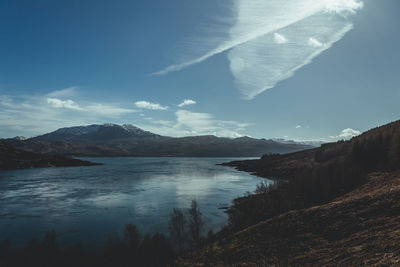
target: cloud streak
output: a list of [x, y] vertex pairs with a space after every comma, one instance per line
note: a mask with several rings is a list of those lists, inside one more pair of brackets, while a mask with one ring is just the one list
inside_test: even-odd
[[251, 99], [258, 94], [275, 86], [279, 81], [289, 78], [301, 67], [311, 62], [314, 58], [340, 40], [352, 28], [352, 24], [349, 20], [348, 15], [353, 14], [358, 10], [363, 7], [363, 3], [358, 0], [308, 0], [286, 1], [283, 4], [281, 0], [234, 0], [233, 5], [233, 25], [220, 32], [228, 32], [229, 37], [215, 48], [194, 59], [172, 65], [154, 74], [163, 75], [173, 71], [177, 71], [204, 61], [213, 56], [227, 51], [231, 70], [239, 89], [245, 98]]
[[153, 110], [167, 110], [168, 108], [168, 106], [161, 106], [161, 105], [157, 103], [153, 103], [146, 101], [138, 101], [134, 103], [137, 108]]
[[184, 101], [176, 106], [181, 107], [183, 107], [184, 106], [196, 104], [197, 102], [193, 100], [189, 99], [184, 99], [186, 100], [182, 100]]

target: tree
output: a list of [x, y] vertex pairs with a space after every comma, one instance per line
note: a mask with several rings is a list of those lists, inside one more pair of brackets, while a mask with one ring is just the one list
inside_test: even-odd
[[204, 224], [202, 218], [202, 213], [201, 213], [196, 200], [192, 200], [191, 205], [191, 207], [189, 211], [189, 234], [192, 248], [198, 246], [201, 240], [201, 232], [202, 234]]
[[178, 251], [178, 252], [182, 252], [184, 250], [186, 241], [185, 231], [186, 225], [186, 220], [184, 214], [181, 209], [177, 208], [174, 208], [170, 220], [169, 224], [169, 228], [170, 236], [176, 247]]
[[141, 235], [136, 226], [132, 224], [128, 224], [125, 226], [124, 233], [124, 237], [125, 241], [130, 248], [135, 248], [135, 249], [139, 247], [141, 240]]

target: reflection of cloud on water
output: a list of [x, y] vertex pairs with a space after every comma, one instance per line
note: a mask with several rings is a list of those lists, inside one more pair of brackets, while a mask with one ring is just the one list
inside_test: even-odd
[[[162, 159], [140, 158], [124, 158], [122, 159], [107, 159], [107, 164], [97, 168], [77, 168], [13, 171], [9, 178], [0, 179], [0, 228], [6, 225], [8, 230], [16, 232], [21, 230], [20, 226], [29, 224], [28, 236], [23, 237], [29, 239], [34, 232], [38, 235], [49, 229], [54, 229], [71, 239], [84, 239], [88, 242], [98, 243], [97, 241], [111, 233], [120, 233], [126, 223], [136, 224], [143, 233], [168, 232], [168, 222], [174, 207], [188, 209], [192, 199], [197, 199], [207, 229], [217, 230], [226, 221], [227, 215], [219, 207], [229, 205], [231, 200], [248, 190], [252, 191], [261, 179], [229, 168], [214, 165], [230, 159], [206, 159], [174, 158]], [[25, 235], [21, 231], [21, 238]]]

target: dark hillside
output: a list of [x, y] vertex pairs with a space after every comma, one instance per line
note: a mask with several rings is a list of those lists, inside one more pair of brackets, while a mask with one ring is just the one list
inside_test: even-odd
[[80, 166], [86, 166], [99, 165], [90, 162], [81, 160], [68, 158], [49, 156], [37, 154], [20, 150], [13, 147], [0, 140], [0, 170], [22, 169], [27, 168], [50, 167], [57, 167]]
[[259, 185], [254, 193], [235, 200], [229, 211], [230, 225], [220, 233], [216, 237], [208, 246], [183, 259], [179, 264], [186, 267], [188, 263], [213, 261], [225, 265], [234, 266], [246, 264], [254, 267], [258, 264], [275, 265], [322, 265], [393, 264], [400, 261], [399, 232], [400, 210], [398, 206], [400, 193], [400, 144], [400, 120], [368, 131], [348, 141], [342, 141], [323, 145], [319, 148], [283, 155], [266, 155], [258, 160], [233, 162], [225, 164], [266, 177], [277, 178], [275, 186]]
[[232, 227], [237, 230], [289, 210], [311, 207], [311, 206], [323, 204], [352, 190], [365, 183], [367, 173], [374, 171], [387, 171], [400, 169], [400, 120], [386, 125], [373, 129], [348, 141], [339, 141], [335, 143], [324, 144], [319, 148], [283, 155], [266, 155], [259, 160], [230, 162], [224, 165], [234, 166], [241, 170], [255, 173], [260, 176], [277, 178], [281, 180], [279, 188], [265, 188], [263, 193], [236, 199], [230, 211]]
[[232, 234], [226, 234], [201, 249], [187, 255], [177, 262], [177, 266], [373, 266], [398, 266], [400, 258], [400, 171], [389, 173], [374, 173], [370, 175], [366, 184], [353, 191], [326, 204], [305, 209], [295, 210], [284, 213]]

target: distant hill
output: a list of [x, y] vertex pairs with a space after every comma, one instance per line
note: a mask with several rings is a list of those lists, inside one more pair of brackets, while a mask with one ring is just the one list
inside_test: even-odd
[[310, 266], [398, 265], [400, 261], [400, 207], [399, 203], [400, 191], [400, 120], [370, 130], [350, 140], [327, 144], [322, 144], [319, 148], [282, 155], [267, 155], [258, 160], [237, 161], [224, 164], [265, 177], [277, 179], [275, 185], [271, 186], [260, 184], [252, 194], [234, 200], [234, 204], [229, 210], [229, 226], [213, 237], [202, 247], [184, 256], [176, 262], [177, 266], [209, 265], [224, 266]]
[[270, 140], [242, 137], [233, 139], [213, 136], [193, 136], [177, 138], [158, 135], [141, 129], [131, 125], [103, 124], [105, 125], [96, 125], [62, 128], [53, 132], [32, 138], [26, 139], [6, 139], [7, 143], [21, 149], [33, 152], [53, 155], [80, 156], [150, 156], [165, 157], [169, 156], [182, 157], [258, 157], [268, 153], [278, 153], [282, 154], [312, 148], [312, 146], [301, 144], [286, 144]]
[[11, 146], [0, 140], [0, 170], [22, 169], [27, 168], [50, 167], [58, 167], [81, 166], [86, 166], [99, 165], [89, 162], [76, 159], [67, 158], [51, 156], [42, 155], [34, 153], [23, 151], [15, 148]]

